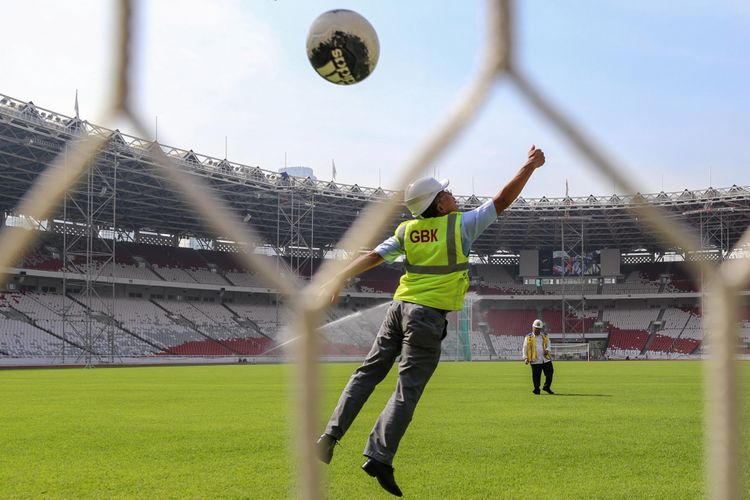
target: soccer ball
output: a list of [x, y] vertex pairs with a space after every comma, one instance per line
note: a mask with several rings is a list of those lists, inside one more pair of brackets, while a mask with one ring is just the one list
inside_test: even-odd
[[336, 9], [321, 14], [311, 25], [307, 38], [307, 55], [313, 67], [320, 76], [332, 83], [342, 85], [349, 85], [362, 81], [375, 69], [379, 56], [379, 43], [377, 35], [371, 24], [361, 14], [345, 9]]

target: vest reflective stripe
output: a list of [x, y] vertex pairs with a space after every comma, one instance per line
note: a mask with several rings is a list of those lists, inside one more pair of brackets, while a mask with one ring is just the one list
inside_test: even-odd
[[469, 269], [468, 262], [464, 263], [445, 266], [417, 266], [409, 264], [405, 261], [404, 267], [409, 272], [421, 274], [448, 274]]
[[[456, 224], [456, 213], [450, 213], [448, 216], [447, 243], [448, 267], [452, 267], [456, 265], [456, 230], [455, 232]], [[468, 270], [468, 262], [467, 265]]]
[[397, 229], [396, 233], [396, 237], [401, 247], [401, 248], [405, 248], [404, 241], [405, 232], [406, 228], [406, 224], [401, 224]]

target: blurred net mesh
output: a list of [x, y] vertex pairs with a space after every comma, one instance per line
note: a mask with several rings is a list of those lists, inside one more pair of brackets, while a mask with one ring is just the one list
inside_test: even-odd
[[[739, 291], [750, 279], [750, 259], [733, 259], [717, 265], [701, 261], [688, 262], [691, 272], [703, 276], [708, 350], [705, 385], [706, 441], [706, 491], [711, 498], [739, 498], [743, 492], [741, 481], [740, 402], [735, 351], [739, 314]], [[643, 191], [630, 181], [626, 171], [599, 150], [589, 138], [555, 107], [514, 64], [512, 0], [489, 0], [487, 16], [488, 25], [481, 66], [468, 88], [424, 142], [401, 167], [397, 185], [404, 186], [435, 160], [475, 116], [486, 100], [499, 78], [506, 78], [515, 85], [524, 100], [544, 116], [552, 127], [566, 138], [623, 192], [633, 194]], [[315, 331], [322, 321], [328, 305], [324, 288], [347, 263], [339, 260], [327, 260], [306, 287], [291, 276], [281, 276], [251, 253], [242, 253], [238, 257], [269, 286], [284, 294], [292, 312], [297, 365], [297, 454], [299, 466], [298, 494], [306, 498], [320, 498], [321, 486], [317, 461], [313, 459], [313, 440], [318, 430], [318, 360], [320, 348]], [[69, 146], [66, 159], [61, 154], [35, 182], [19, 203], [16, 212], [40, 220], [45, 219], [60, 203], [66, 192], [89, 167], [96, 154], [107, 145], [108, 136], [87, 135]], [[217, 236], [237, 241], [261, 242], [256, 233], [239, 219], [205, 182], [188, 174], [157, 148], [154, 153], [156, 161], [177, 192], [181, 193]], [[131, 104], [131, 55], [133, 24], [133, 2], [120, 0], [118, 4], [118, 39], [115, 47], [112, 97], [101, 123], [105, 126], [119, 120], [129, 122], [142, 137], [151, 136]], [[354, 256], [359, 249], [374, 245], [373, 237], [382, 233], [399, 208], [400, 200], [392, 198], [383, 203], [368, 206], [337, 245]], [[666, 242], [688, 252], [701, 248], [696, 235], [689, 229], [667, 219], [657, 207], [645, 203], [634, 207], [642, 221], [660, 234]], [[0, 235], [0, 269], [9, 268], [31, 245], [36, 232], [4, 230]], [[737, 247], [750, 245], [750, 229], [746, 229]]]

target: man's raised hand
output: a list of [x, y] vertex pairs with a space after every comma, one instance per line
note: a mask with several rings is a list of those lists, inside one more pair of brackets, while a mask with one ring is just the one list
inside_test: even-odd
[[536, 146], [532, 145], [528, 153], [528, 157], [526, 165], [531, 166], [535, 169], [541, 167], [545, 162], [545, 157], [544, 152], [540, 149], [536, 148]]

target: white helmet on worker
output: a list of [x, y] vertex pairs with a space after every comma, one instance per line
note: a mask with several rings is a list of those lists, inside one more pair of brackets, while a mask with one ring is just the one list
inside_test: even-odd
[[438, 193], [442, 191], [450, 184], [446, 178], [440, 181], [432, 177], [424, 177], [414, 181], [407, 186], [404, 197], [406, 205], [414, 217], [419, 217], [431, 205]]
[[537, 329], [543, 329], [544, 325], [544, 323], [539, 319], [535, 319], [532, 325], [532, 328]]

